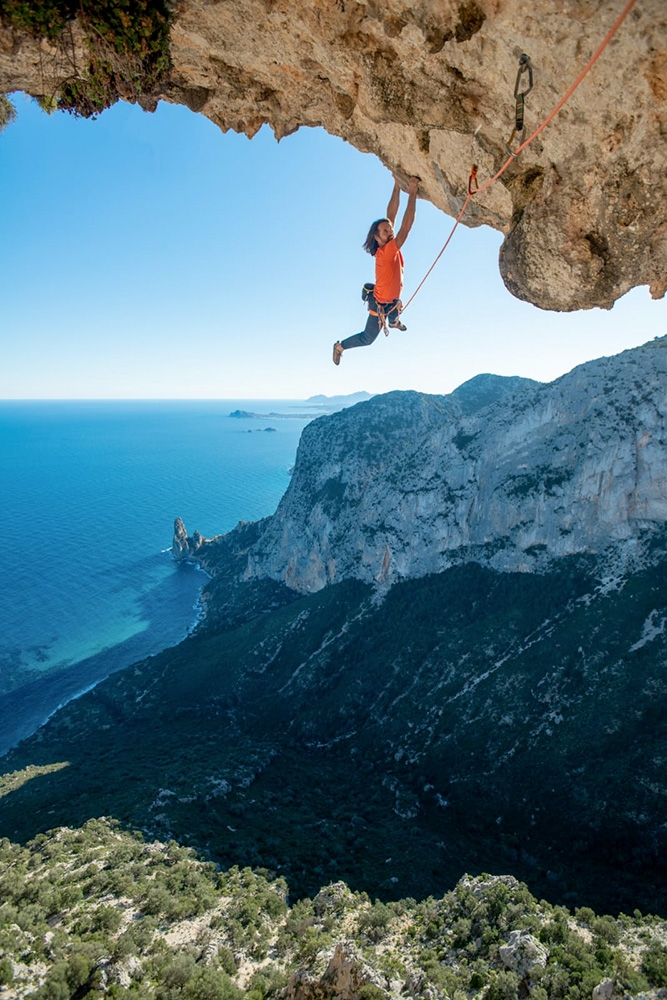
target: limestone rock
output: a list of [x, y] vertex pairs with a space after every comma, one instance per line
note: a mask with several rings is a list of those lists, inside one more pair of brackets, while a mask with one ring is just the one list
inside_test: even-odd
[[306, 426], [302, 437], [291, 482], [274, 516], [268, 519], [244, 557], [244, 579], [270, 577], [304, 593], [350, 578], [386, 586], [400, 579], [423, 576], [471, 560], [502, 571], [540, 571], [550, 560], [577, 553], [613, 553], [615, 559], [632, 560], [651, 531], [666, 524], [667, 514], [667, 337], [639, 348], [588, 363], [548, 385], [482, 375], [444, 398], [411, 392], [392, 392]]
[[[465, 198], [471, 164], [476, 163], [483, 183], [507, 160], [506, 145], [514, 124], [514, 87], [521, 53], [531, 56], [535, 87], [526, 99], [526, 137], [535, 130], [574, 81], [623, 8], [622, 0], [537, 0], [528, 7], [520, 0], [330, 0], [306, 5], [297, 0], [181, 0], [171, 30], [172, 73], [160, 92], [142, 96], [142, 105], [153, 108], [158, 98], [186, 105], [226, 129], [253, 135], [268, 122], [279, 139], [302, 126], [321, 126], [365, 152], [372, 151], [405, 182], [410, 173], [422, 177], [422, 195], [449, 215], [456, 215]], [[568, 310], [608, 306], [635, 285], [648, 284], [654, 297], [664, 296], [667, 282], [667, 9], [663, 0], [641, 0], [630, 13], [618, 33], [562, 111], [493, 186], [472, 200], [464, 224], [492, 226], [506, 235], [500, 255], [500, 271], [510, 292], [547, 309]], [[85, 50], [75, 23], [64, 60], [57, 47], [0, 27], [0, 90], [52, 95], [64, 77], [86, 66]]]
[[179, 560], [183, 558], [188, 549], [188, 538], [186, 529], [184, 523], [179, 516], [174, 523], [174, 532], [172, 544], [172, 553], [175, 559]]
[[385, 992], [385, 984], [377, 972], [364, 961], [356, 945], [351, 941], [344, 941], [336, 944], [329, 959], [326, 970], [319, 979], [305, 969], [300, 969], [292, 977], [286, 989], [286, 1000], [326, 1000], [331, 997], [340, 1000], [355, 1000], [362, 986], [371, 985]]
[[192, 536], [188, 536], [185, 526], [181, 518], [177, 517], [174, 523], [174, 533], [172, 545], [172, 555], [176, 561], [197, 561], [201, 549], [204, 543], [209, 540], [204, 538], [198, 530], [195, 530]]
[[546, 967], [549, 952], [541, 942], [528, 932], [521, 930], [515, 930], [510, 933], [507, 943], [501, 946], [499, 950], [500, 957], [504, 965], [523, 979], [530, 975], [535, 968], [542, 968]]
[[324, 887], [318, 892], [313, 901], [315, 912], [320, 915], [326, 915], [340, 910], [344, 908], [346, 902], [350, 902], [352, 898], [350, 890], [346, 883], [341, 881], [337, 881]]
[[514, 876], [508, 875], [498, 875], [498, 876], [486, 874], [478, 876], [472, 876], [466, 874], [459, 880], [458, 885], [474, 895], [477, 900], [483, 900], [488, 891], [499, 885], [503, 885], [514, 891], [518, 890], [521, 884]]
[[[625, 991], [622, 987], [618, 987], [613, 979], [609, 978], [605, 978], [592, 990], [592, 1000], [618, 1000], [626, 995]], [[653, 991], [651, 995], [656, 995]]]

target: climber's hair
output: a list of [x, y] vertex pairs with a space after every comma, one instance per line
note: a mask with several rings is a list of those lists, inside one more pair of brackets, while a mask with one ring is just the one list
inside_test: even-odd
[[371, 226], [363, 246], [365, 251], [374, 256], [378, 249], [377, 234], [379, 225], [383, 222], [388, 222], [388, 218], [382, 218], [375, 221]]

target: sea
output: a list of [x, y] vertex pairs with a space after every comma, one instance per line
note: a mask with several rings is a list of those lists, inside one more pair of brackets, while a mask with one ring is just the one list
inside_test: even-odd
[[321, 411], [306, 402], [267, 400], [219, 400], [211, 401], [1, 401], [0, 410], [0, 755], [39, 728], [60, 706], [89, 689], [109, 674], [181, 641], [196, 624], [201, 614], [200, 592], [208, 577], [198, 567], [175, 563], [170, 552], [174, 518], [181, 516], [190, 535], [196, 528], [206, 537], [230, 530], [241, 520], [253, 521], [273, 513], [287, 487], [302, 430]]

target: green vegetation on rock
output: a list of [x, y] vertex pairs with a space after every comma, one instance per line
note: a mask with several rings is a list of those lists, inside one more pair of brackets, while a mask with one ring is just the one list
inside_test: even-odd
[[85, 117], [92, 117], [121, 99], [132, 101], [150, 101], [166, 78], [171, 66], [169, 43], [170, 8], [166, 0], [42, 0], [34, 3], [23, 0], [0, 0], [0, 23], [20, 34], [27, 34], [44, 41], [41, 58], [43, 94], [38, 95], [43, 106], [50, 110], [54, 107]]
[[0, 132], [16, 118], [16, 110], [13, 104], [6, 95], [0, 95]]
[[50, 774], [60, 770], [68, 766], [68, 762], [58, 762], [56, 763], [39, 766], [29, 765], [21, 770], [0, 775], [0, 798], [19, 788], [27, 782], [42, 775]]
[[[440, 894], [466, 871], [511, 872], [552, 903], [624, 912], [665, 910], [665, 799], [663, 794], [664, 681], [665, 553], [657, 536], [649, 562], [623, 583], [598, 585], [593, 558], [572, 557], [545, 574], [497, 573], [473, 563], [395, 586], [379, 601], [368, 586], [350, 580], [303, 597], [269, 580], [229, 587], [224, 572], [207, 587], [207, 620], [186, 642], [110, 677], [64, 709], [5, 758], [7, 772], [69, 760], [70, 766], [27, 782], [0, 799], [0, 834], [24, 843], [53, 825], [78, 826], [95, 816], [113, 815], [128, 829], [195, 847], [217, 865], [263, 868], [283, 874], [296, 896], [312, 896], [327, 881], [341, 880], [386, 902]], [[378, 912], [368, 934], [381, 934], [383, 914]]]
[[378, 1000], [399, 996], [515, 1000], [520, 996], [543, 1000], [588, 1000], [597, 984], [609, 978], [617, 995], [633, 995], [665, 984], [667, 925], [654, 917], [599, 917], [589, 908], [574, 912], [538, 900], [512, 876], [466, 876], [441, 898], [409, 899], [384, 904], [337, 882], [324, 887], [312, 898], [288, 904], [288, 885], [266, 872], [234, 868], [224, 872], [175, 843], [146, 842], [140, 835], [122, 831], [116, 822], [95, 819], [79, 829], [55, 828], [25, 846], [0, 841], [0, 983], [39, 1000], [63, 1000], [99, 997], [174, 1000], [259, 1000], [279, 996], [335, 997], [346, 982], [360, 1000]]

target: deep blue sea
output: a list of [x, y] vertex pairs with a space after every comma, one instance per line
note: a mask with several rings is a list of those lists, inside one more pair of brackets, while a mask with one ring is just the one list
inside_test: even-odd
[[[289, 401], [0, 402], [0, 494], [2, 526], [0, 545], [0, 754], [39, 727], [57, 707], [116, 670], [181, 640], [197, 620], [199, 592], [207, 577], [194, 567], [175, 564], [170, 553], [174, 517], [181, 516], [190, 534], [195, 529], [208, 536], [231, 529], [240, 520], [252, 521], [273, 513], [288, 484], [300, 435], [314, 407]], [[262, 417], [231, 417], [233, 410], [249, 411]]]

